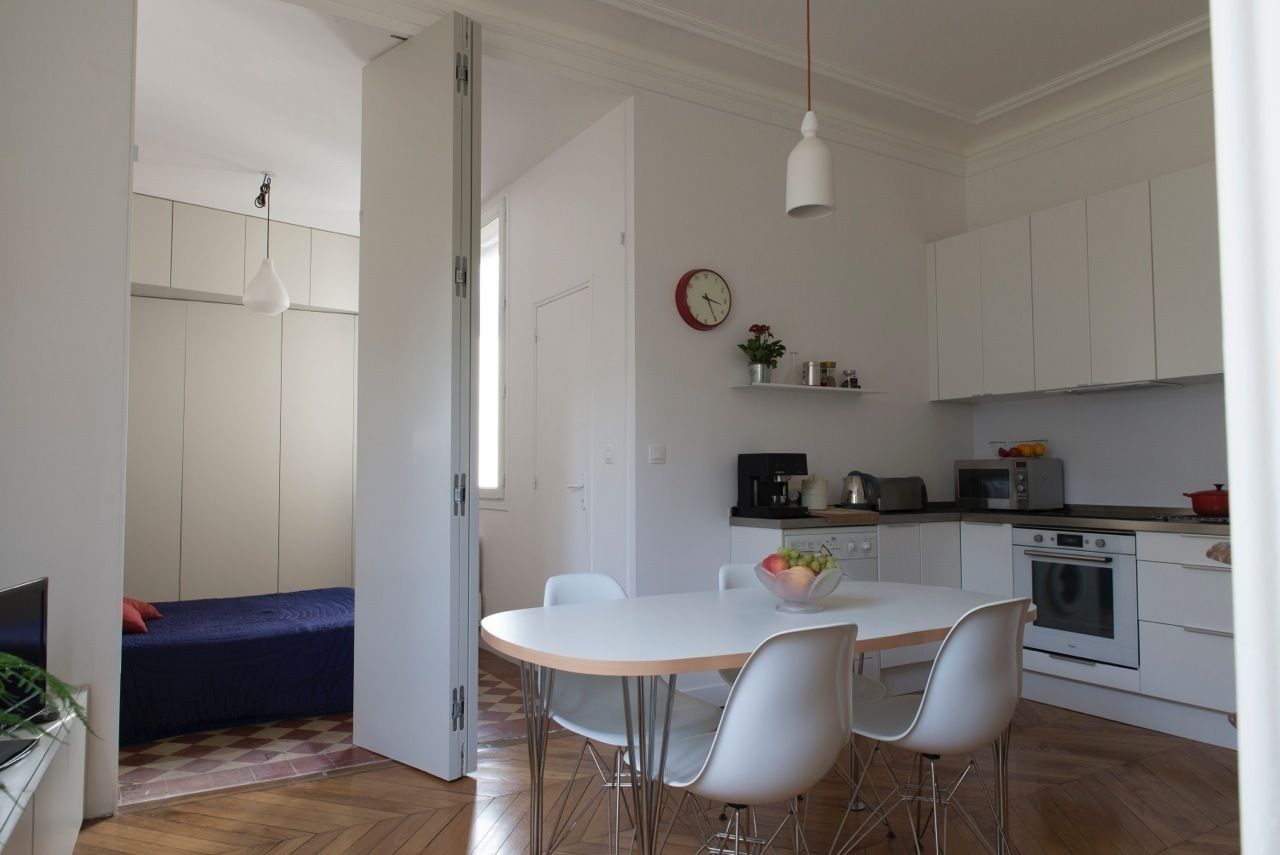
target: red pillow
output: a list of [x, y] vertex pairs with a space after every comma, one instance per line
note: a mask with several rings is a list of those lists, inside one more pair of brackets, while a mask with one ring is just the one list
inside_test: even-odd
[[123, 602], [135, 608], [144, 621], [164, 617], [154, 605], [144, 601], [132, 598], [125, 597]]
[[137, 608], [136, 608], [126, 601], [122, 604], [123, 634], [147, 633], [147, 628]]

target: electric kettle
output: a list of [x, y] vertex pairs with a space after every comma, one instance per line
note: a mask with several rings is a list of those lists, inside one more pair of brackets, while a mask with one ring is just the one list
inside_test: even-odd
[[839, 506], [843, 508], [865, 510], [877, 510], [880, 495], [880, 487], [878, 479], [871, 475], [854, 469], [844, 478]]

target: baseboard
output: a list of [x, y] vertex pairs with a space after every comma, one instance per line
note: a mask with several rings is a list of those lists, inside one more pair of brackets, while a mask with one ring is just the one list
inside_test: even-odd
[[1078, 682], [1034, 672], [1024, 672], [1022, 696], [1027, 699], [1235, 750], [1237, 746], [1236, 730], [1228, 722], [1226, 713], [1185, 705], [1115, 689]]

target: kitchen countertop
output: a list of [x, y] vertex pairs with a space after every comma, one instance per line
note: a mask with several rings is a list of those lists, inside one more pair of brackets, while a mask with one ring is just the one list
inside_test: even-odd
[[[1185, 508], [1084, 505], [1068, 505], [1062, 509], [1050, 511], [1023, 511], [962, 509], [948, 503], [931, 503], [926, 510], [887, 512], [881, 514], [879, 524], [963, 521], [1042, 527], [1074, 528], [1121, 531], [1141, 531], [1230, 536], [1230, 524], [1201, 522]], [[820, 517], [805, 517], [785, 519], [771, 519], [730, 516], [730, 525], [737, 526], [789, 530], [836, 527], [855, 525], [834, 523]], [[1151, 517], [1169, 515], [1179, 518], [1164, 520]]]

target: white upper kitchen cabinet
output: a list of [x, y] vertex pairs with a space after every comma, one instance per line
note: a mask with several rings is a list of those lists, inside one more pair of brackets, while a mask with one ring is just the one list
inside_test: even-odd
[[172, 201], [133, 193], [131, 209], [131, 283], [167, 287], [171, 285], [171, 249], [173, 205]]
[[[273, 221], [270, 226], [270, 249], [275, 268], [289, 296], [291, 305], [310, 306], [311, 286], [311, 229], [295, 225]], [[267, 251], [267, 226], [265, 220], [254, 217], [245, 217], [246, 228], [243, 279], [244, 287], [258, 272]]]
[[1034, 322], [1035, 384], [1037, 390], [1064, 389], [1088, 385], [1091, 381], [1089, 268], [1085, 200], [1078, 200], [1030, 215], [1032, 297]]
[[1008, 598], [1013, 597], [1013, 568], [1012, 525], [963, 521], [961, 525], [961, 556], [963, 589]]
[[1024, 216], [979, 230], [981, 282], [982, 388], [984, 394], [1004, 394], [1029, 391], [1035, 389], [1031, 265], [1031, 248], [1028, 217]]
[[938, 388], [940, 400], [968, 398], [983, 394], [983, 359], [982, 282], [980, 236], [978, 232], [970, 232], [941, 240], [935, 243], [935, 279], [937, 308]]
[[1215, 374], [1223, 372], [1216, 194], [1214, 163], [1209, 163], [1153, 179], [1150, 184], [1156, 361], [1157, 378], [1173, 378]]
[[245, 217], [239, 214], [175, 202], [173, 206], [172, 287], [185, 290], [241, 296], [244, 289]]
[[1108, 384], [1151, 380], [1156, 377], [1151, 242], [1150, 182], [1143, 181], [1086, 199], [1089, 279], [1089, 325], [1092, 384]]
[[311, 289], [311, 305], [316, 307], [349, 311], [354, 312], [358, 310], [359, 284], [359, 238], [321, 230], [312, 230]]

